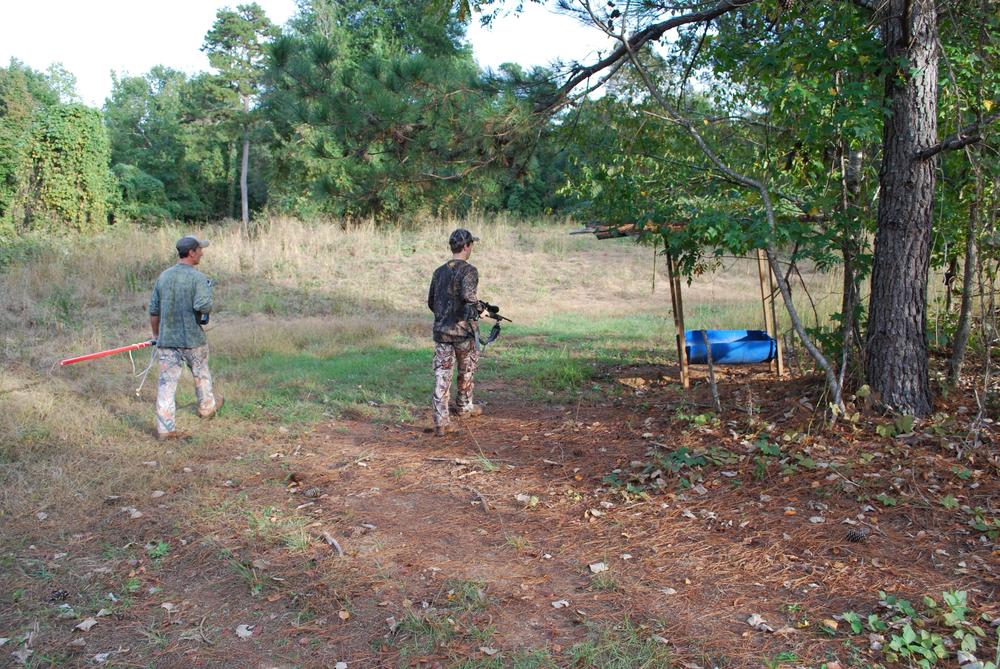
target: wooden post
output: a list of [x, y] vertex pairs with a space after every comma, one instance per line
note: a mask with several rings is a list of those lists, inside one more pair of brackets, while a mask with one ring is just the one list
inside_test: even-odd
[[676, 338], [678, 353], [678, 360], [682, 384], [685, 389], [690, 388], [690, 384], [686, 346], [681, 289], [679, 278], [676, 274], [676, 268], [672, 254], [666, 245], [665, 250], [673, 313], [676, 331]]
[[714, 363], [711, 348], [711, 344], [706, 330], [702, 329], [701, 335], [706, 348], [706, 357], [708, 369], [710, 386], [713, 400], [717, 414], [721, 414], [722, 410], [721, 403], [714, 372]]
[[783, 372], [783, 364], [781, 360], [781, 344], [778, 338], [774, 307], [774, 293], [773, 278], [769, 262], [763, 249], [757, 249], [758, 273], [765, 327], [767, 334], [776, 341], [777, 361], [772, 363], [772, 367], [780, 377]]
[[775, 278], [774, 274], [779, 268], [771, 267], [771, 271], [768, 274], [771, 300], [770, 301], [771, 322], [775, 333], [773, 336], [776, 343], [776, 371], [779, 378], [784, 377], [783, 350], [783, 344], [782, 339], [778, 333], [778, 324], [776, 316], [775, 299], [774, 300], [775, 290]]

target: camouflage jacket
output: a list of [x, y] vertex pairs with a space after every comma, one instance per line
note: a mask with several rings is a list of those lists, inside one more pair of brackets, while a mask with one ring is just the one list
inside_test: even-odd
[[182, 263], [178, 263], [161, 273], [154, 286], [149, 305], [149, 314], [160, 316], [159, 334], [157, 339], [159, 348], [194, 348], [206, 344], [206, 337], [202, 327], [198, 324], [195, 311], [206, 313], [210, 312], [212, 305], [212, 287], [211, 280], [192, 266]]
[[466, 320], [467, 306], [475, 307], [478, 303], [477, 291], [478, 283], [478, 271], [474, 266], [460, 259], [452, 259], [437, 269], [434, 273], [430, 286], [428, 297], [428, 306], [434, 313], [433, 338], [435, 342], [452, 343], [465, 340], [475, 336], [477, 325], [475, 321], [470, 322]]

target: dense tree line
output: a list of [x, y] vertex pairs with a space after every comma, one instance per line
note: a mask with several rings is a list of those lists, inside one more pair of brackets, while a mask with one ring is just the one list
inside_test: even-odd
[[[143, 75], [115, 77], [111, 93], [100, 111], [65, 103], [59, 91], [72, 95], [72, 83], [11, 62], [0, 81], [0, 152], [0, 217], [7, 233], [49, 226], [86, 229], [116, 218], [138, 221], [244, 219], [261, 210], [304, 217], [321, 215], [393, 218], [419, 213], [460, 213], [473, 209], [537, 214], [559, 205], [558, 149], [553, 148], [554, 124], [531, 115], [532, 99], [551, 86], [546, 70], [525, 73], [511, 66], [496, 74], [478, 69], [458, 20], [443, 20], [429, 2], [338, 0], [302, 2], [298, 13], [282, 29], [272, 24], [256, 3], [220, 10], [202, 45], [213, 69], [193, 76], [159, 65]], [[70, 165], [47, 164], [53, 143], [79, 138], [79, 154]], [[80, 199], [75, 203], [60, 194], [59, 170], [82, 169]]]

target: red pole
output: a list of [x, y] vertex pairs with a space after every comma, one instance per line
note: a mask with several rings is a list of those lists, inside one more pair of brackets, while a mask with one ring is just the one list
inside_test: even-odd
[[63, 366], [79, 362], [91, 360], [116, 354], [136, 350], [150, 346], [155, 345], [156, 341], [151, 339], [145, 342], [129, 345], [104, 351], [62, 360], [59, 364]]

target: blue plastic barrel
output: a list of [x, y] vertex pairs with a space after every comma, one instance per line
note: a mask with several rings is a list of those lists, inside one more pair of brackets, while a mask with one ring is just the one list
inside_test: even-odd
[[[713, 364], [727, 365], [763, 363], [773, 360], [776, 355], [776, 342], [764, 330], [706, 330], [711, 348]], [[685, 333], [687, 355], [689, 364], [708, 364], [707, 352], [701, 330], [690, 330]]]

